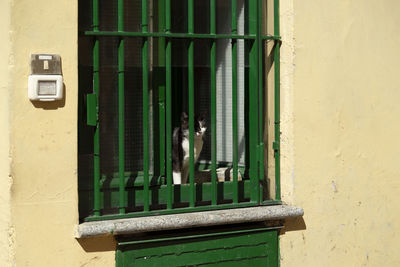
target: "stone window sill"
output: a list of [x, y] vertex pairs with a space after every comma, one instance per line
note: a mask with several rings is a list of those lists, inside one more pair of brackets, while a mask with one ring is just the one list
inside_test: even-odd
[[273, 206], [262, 206], [246, 208], [233, 209], [209, 211], [167, 215], [154, 216], [135, 218], [111, 220], [91, 222], [87, 222], [80, 224], [76, 227], [75, 234], [75, 238], [84, 238], [108, 235], [117, 235], [134, 234], [143, 232], [147, 232], [199, 227], [232, 224], [251, 222], [274, 221], [303, 216], [303, 208], [286, 205], [275, 205]]

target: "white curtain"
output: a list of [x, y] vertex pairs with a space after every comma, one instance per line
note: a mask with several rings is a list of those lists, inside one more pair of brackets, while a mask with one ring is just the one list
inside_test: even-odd
[[[217, 41], [216, 73], [217, 105], [217, 161], [232, 162], [233, 142], [232, 119], [232, 49], [231, 40], [226, 40], [222, 39]], [[244, 115], [245, 111], [244, 72], [245, 61], [244, 52], [244, 40], [238, 40], [237, 45], [237, 89], [238, 101], [237, 105], [238, 119], [238, 157], [240, 166], [245, 164], [245, 134]], [[218, 9], [217, 26], [217, 33], [231, 33], [231, 8], [222, 7]], [[244, 0], [238, 0], [237, 15], [238, 34], [244, 34]]]

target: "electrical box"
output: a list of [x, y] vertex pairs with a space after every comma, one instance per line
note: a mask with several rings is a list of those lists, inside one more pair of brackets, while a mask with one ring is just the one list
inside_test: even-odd
[[32, 54], [31, 57], [31, 74], [28, 78], [28, 96], [31, 101], [52, 101], [59, 100], [63, 98], [63, 79], [61, 69], [61, 58], [59, 55], [49, 54]]

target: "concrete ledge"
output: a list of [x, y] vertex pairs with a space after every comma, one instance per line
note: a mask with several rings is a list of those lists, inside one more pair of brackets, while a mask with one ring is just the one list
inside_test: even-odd
[[153, 216], [136, 218], [111, 220], [92, 222], [86, 222], [77, 226], [75, 233], [75, 238], [84, 238], [105, 235], [111, 235], [130, 234], [146, 232], [177, 229], [197, 227], [240, 223], [279, 220], [294, 217], [303, 216], [304, 213], [302, 208], [284, 205], [276, 205], [274, 206], [262, 206], [246, 208], [220, 210], [168, 215]]

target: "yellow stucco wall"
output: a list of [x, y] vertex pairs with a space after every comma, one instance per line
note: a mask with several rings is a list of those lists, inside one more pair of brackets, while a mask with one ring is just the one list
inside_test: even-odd
[[9, 139], [10, 135], [9, 110], [9, 89], [11, 84], [10, 73], [12, 66], [10, 54], [10, 40], [10, 1], [6, 0], [0, 2], [0, 34], [1, 38], [0, 45], [0, 125], [0, 266], [3, 262], [7, 265], [11, 264], [12, 256], [12, 239], [10, 235], [12, 232], [10, 217], [10, 190], [11, 186], [10, 169], [10, 148]]
[[[303, 207], [305, 211], [304, 221], [300, 220], [288, 223], [286, 232], [281, 236], [282, 266], [397, 266], [400, 261], [397, 241], [399, 209], [395, 205], [400, 202], [399, 189], [400, 166], [397, 155], [400, 148], [400, 134], [399, 117], [400, 81], [398, 73], [400, 58], [400, 18], [398, 1], [338, 1], [306, 0], [300, 1], [281, 1], [281, 27], [283, 39], [282, 56], [282, 193], [285, 202]], [[77, 1], [19, 0], [0, 0], [0, 57], [0, 130], [0, 266], [114, 266], [114, 240], [76, 241], [73, 237], [73, 227], [78, 222], [77, 187]], [[28, 100], [26, 89], [31, 53], [54, 53], [62, 55], [66, 100], [56, 104], [34, 104]]]
[[[61, 0], [56, 1], [38, 0], [16, 0], [11, 3], [11, 37], [12, 65], [11, 78], [13, 82], [10, 88], [11, 132], [12, 174], [13, 181], [12, 192], [12, 223], [14, 231], [15, 249], [14, 248], [16, 266], [114, 266], [114, 253], [111, 241], [103, 242], [105, 246], [96, 248], [107, 252], [91, 252], [94, 248], [89, 244], [78, 243], [74, 238], [74, 225], [78, 223], [77, 170], [77, 7], [77, 1]], [[59, 103], [44, 103], [34, 104], [27, 99], [27, 80], [30, 73], [30, 56], [34, 53], [52, 53], [61, 55], [66, 97]]]
[[[293, 117], [283, 122], [292, 125], [293, 142], [289, 148], [294, 153], [290, 161], [283, 155], [285, 175], [283, 183], [284, 200], [305, 208], [304, 222], [298, 221], [289, 226], [296, 231], [286, 232], [281, 238], [282, 266], [399, 266], [400, 260], [398, 237], [400, 215], [400, 166], [399, 161], [400, 137], [400, 80], [399, 76], [400, 62], [400, 17], [398, 13], [400, 6], [399, 1], [365, 1], [361, 0], [345, 1], [304, 0], [300, 1], [281, 1], [283, 8], [283, 19], [293, 20], [292, 26], [282, 26], [285, 34], [294, 29], [292, 39], [286, 39], [287, 46], [283, 49], [292, 50], [292, 74], [281, 77], [293, 85], [283, 100], [288, 99], [292, 101]], [[283, 60], [290, 61], [288, 54]]]

